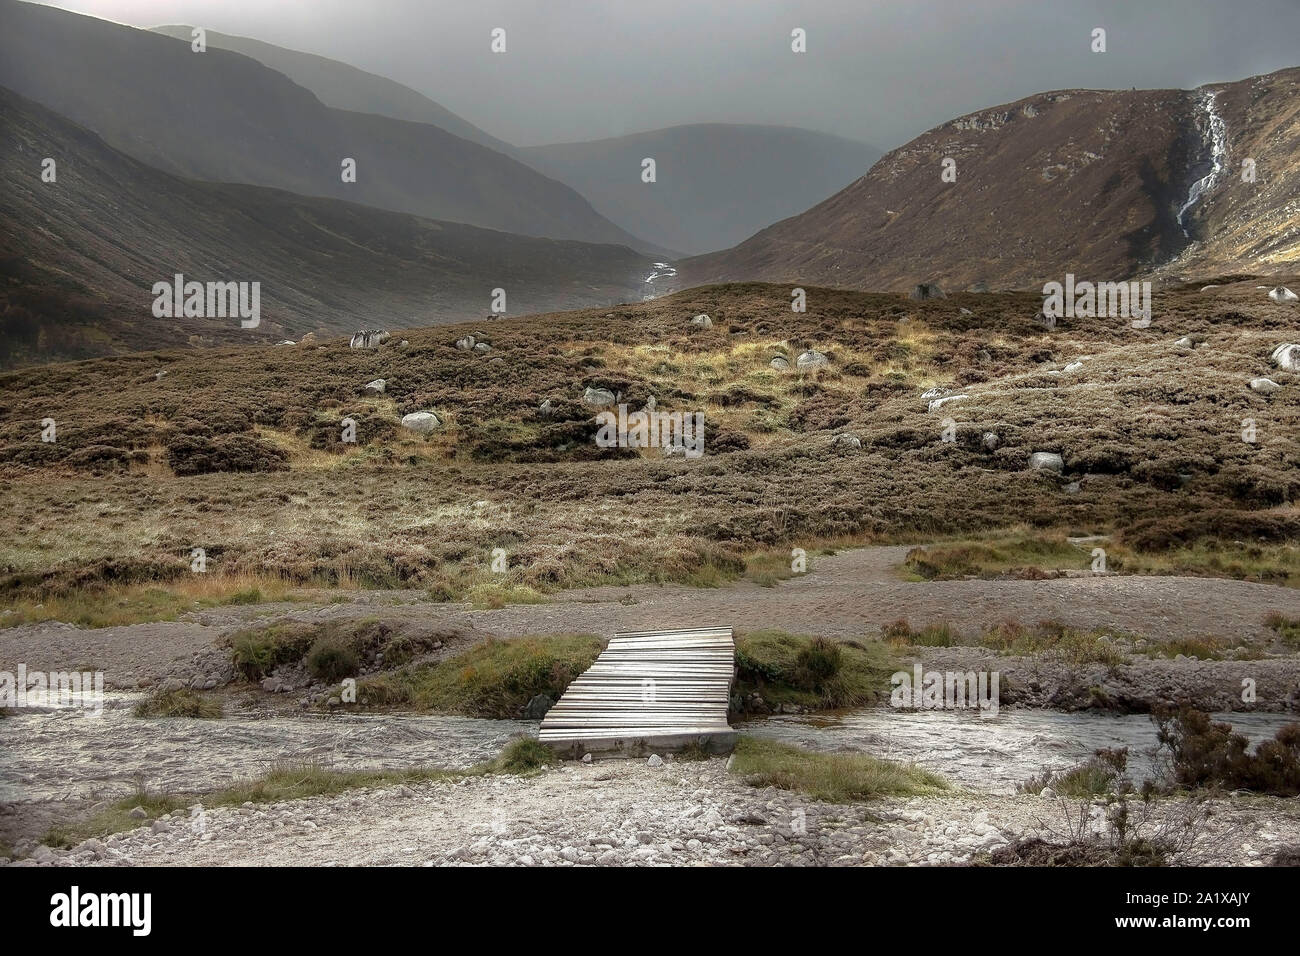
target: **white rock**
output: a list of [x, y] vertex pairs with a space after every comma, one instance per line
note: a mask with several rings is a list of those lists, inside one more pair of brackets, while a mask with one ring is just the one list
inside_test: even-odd
[[365, 394], [384, 394], [386, 391], [386, 380], [382, 379], [377, 379], [368, 383], [365, 387]]
[[712, 321], [710, 316], [706, 314], [701, 314], [696, 316], [692, 320], [692, 324], [698, 327], [707, 329], [712, 327]]
[[781, 371], [787, 370], [790, 366], [788, 359], [783, 356], [777, 356], [772, 358], [769, 364], [774, 369]]
[[861, 449], [861, 441], [857, 436], [850, 433], [841, 433], [833, 439], [833, 446], [838, 448], [853, 449]]
[[989, 451], [994, 451], [1000, 446], [1001, 442], [1000, 436], [995, 432], [990, 431], [983, 433], [981, 441], [984, 447]]
[[431, 432], [441, 426], [442, 422], [432, 411], [421, 411], [404, 415], [400, 423], [403, 427], [422, 434]]
[[648, 766], [657, 768], [663, 766], [664, 762], [658, 754], [652, 754], [647, 761]]
[[1071, 373], [1077, 371], [1083, 367], [1083, 362], [1077, 361], [1066, 365], [1062, 371], [1064, 373]]
[[1028, 467], [1032, 470], [1048, 470], [1058, 472], [1062, 472], [1064, 468], [1063, 458], [1059, 453], [1035, 452], [1029, 456]]
[[614, 403], [615, 397], [613, 393], [604, 388], [588, 387], [585, 391], [583, 397], [584, 403], [598, 407], [610, 405]]
[[1300, 300], [1300, 296], [1293, 292], [1288, 288], [1281, 286], [1277, 286], [1268, 293], [1269, 298], [1278, 303], [1292, 303]]
[[1250, 388], [1255, 391], [1265, 394], [1271, 394], [1281, 389], [1281, 385], [1267, 378], [1255, 378], [1250, 381]]
[[969, 397], [967, 394], [959, 394], [931, 400], [928, 404], [928, 413], [934, 413], [948, 403], [963, 400]]
[[824, 354], [815, 350], [808, 350], [799, 355], [796, 361], [796, 365], [800, 368], [825, 366], [829, 364], [829, 358]]
[[460, 350], [467, 351], [472, 350], [475, 345], [475, 337], [472, 335], [468, 335], [455, 341], [455, 347]]
[[1283, 344], [1276, 347], [1272, 353], [1272, 360], [1283, 370], [1295, 372], [1300, 372], [1300, 345], [1292, 344]]

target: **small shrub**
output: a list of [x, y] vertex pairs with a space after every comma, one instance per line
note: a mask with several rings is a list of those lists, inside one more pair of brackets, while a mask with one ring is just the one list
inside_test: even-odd
[[496, 768], [507, 773], [520, 774], [530, 773], [559, 762], [559, 757], [553, 749], [531, 737], [520, 737], [507, 744], [497, 761]]
[[305, 657], [305, 663], [312, 676], [328, 683], [334, 683], [357, 673], [360, 665], [360, 660], [356, 650], [336, 638], [327, 636], [317, 640], [308, 651]]
[[179, 717], [213, 719], [221, 717], [222, 709], [220, 701], [214, 698], [205, 697], [187, 689], [156, 692], [134, 706], [132, 713], [138, 718], [172, 718]]

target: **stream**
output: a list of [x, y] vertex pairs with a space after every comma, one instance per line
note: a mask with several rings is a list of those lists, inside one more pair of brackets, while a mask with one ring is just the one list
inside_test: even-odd
[[[236, 714], [217, 720], [135, 718], [130, 711], [138, 694], [108, 693], [101, 717], [79, 709], [21, 711], [0, 720], [0, 803], [114, 797], [131, 793], [139, 780], [155, 791], [207, 791], [263, 774], [278, 764], [313, 762], [337, 769], [462, 768], [496, 756], [513, 735], [536, 732], [537, 722], [394, 714], [275, 715]], [[822, 751], [863, 751], [933, 769], [960, 785], [991, 792], [1012, 793], [1020, 782], [1045, 770], [1072, 766], [1102, 746], [1130, 748], [1130, 774], [1136, 781], [1151, 774], [1156, 730], [1147, 716], [1004, 709], [994, 719], [954, 711], [904, 711], [876, 708], [826, 715], [783, 715], [739, 724], [741, 731]], [[1217, 715], [1255, 742], [1271, 735], [1295, 715], [1238, 713]]]

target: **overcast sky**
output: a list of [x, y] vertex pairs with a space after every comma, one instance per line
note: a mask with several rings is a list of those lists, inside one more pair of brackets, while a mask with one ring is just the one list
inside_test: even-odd
[[[190, 23], [331, 57], [408, 84], [496, 137], [520, 145], [593, 139], [693, 122], [752, 122], [811, 128], [891, 148], [954, 116], [1045, 90], [1064, 88], [1190, 87], [1300, 65], [1300, 0], [702, 0], [107, 0], [57, 0], [53, 5], [138, 26]], [[489, 33], [495, 26], [507, 30], [507, 53], [491, 54]], [[790, 35], [795, 26], [807, 30], [807, 53], [791, 53]], [[1107, 29], [1107, 53], [1089, 51], [1094, 27]]]

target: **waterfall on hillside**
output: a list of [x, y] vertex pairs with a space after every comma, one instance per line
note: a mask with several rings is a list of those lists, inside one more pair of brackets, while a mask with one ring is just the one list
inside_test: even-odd
[[1227, 145], [1226, 140], [1226, 124], [1222, 118], [1215, 110], [1217, 92], [1206, 92], [1201, 95], [1200, 108], [1205, 112], [1204, 123], [1197, 122], [1211, 154], [1211, 169], [1209, 173], [1192, 184], [1186, 201], [1178, 211], [1177, 218], [1179, 226], [1183, 228], [1184, 236], [1190, 238], [1184, 220], [1185, 213], [1216, 185], [1226, 168]]

